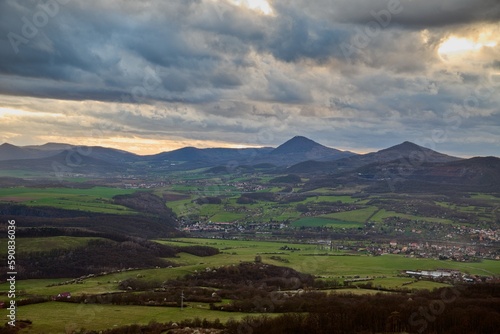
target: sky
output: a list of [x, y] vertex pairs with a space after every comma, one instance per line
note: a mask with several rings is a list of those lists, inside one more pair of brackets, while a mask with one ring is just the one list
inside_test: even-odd
[[211, 0], [84, 0], [1, 0], [0, 5], [0, 141], [18, 145], [31, 145], [52, 142], [113, 147], [141, 154], [150, 154], [186, 146], [207, 147], [245, 147], [276, 146], [297, 135], [305, 136], [330, 147], [362, 153], [382, 149], [407, 140], [442, 152], [459, 156], [500, 155], [500, 2], [496, 0]]

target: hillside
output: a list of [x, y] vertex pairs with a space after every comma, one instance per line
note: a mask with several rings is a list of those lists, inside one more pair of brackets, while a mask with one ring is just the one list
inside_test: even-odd
[[269, 162], [280, 165], [290, 166], [291, 165], [299, 162], [312, 160], [315, 161], [330, 161], [344, 158], [356, 155], [354, 153], [327, 147], [305, 137], [301, 136], [296, 136], [279, 146], [271, 152], [267, 158]]
[[340, 173], [346, 171], [353, 170], [360, 167], [373, 164], [382, 164], [395, 161], [399, 161], [401, 164], [413, 166], [428, 163], [437, 163], [457, 161], [461, 159], [444, 154], [435, 151], [415, 144], [407, 141], [397, 145], [393, 146], [389, 148], [366, 154], [353, 156], [331, 162], [313, 162], [309, 161], [300, 163], [290, 167], [287, 171], [291, 173]]
[[60, 175], [66, 173], [97, 174], [106, 175], [125, 171], [126, 167], [123, 162], [111, 159], [107, 161], [89, 156], [80, 154], [76, 151], [64, 151], [49, 157], [0, 161], [0, 170], [22, 170], [44, 172]]

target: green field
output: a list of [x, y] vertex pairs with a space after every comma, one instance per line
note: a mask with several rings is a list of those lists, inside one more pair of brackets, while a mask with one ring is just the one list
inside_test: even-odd
[[376, 212], [378, 211], [378, 207], [371, 206], [366, 208], [355, 210], [342, 212], [334, 213], [323, 215], [320, 217], [328, 218], [337, 219], [342, 221], [355, 222], [363, 224]]
[[[208, 305], [196, 303], [187, 303], [184, 309], [169, 307], [139, 306], [97, 305], [76, 304], [60, 302], [49, 302], [24, 306], [17, 308], [17, 320], [30, 319], [33, 323], [31, 330], [23, 330], [22, 333], [69, 333], [82, 328], [89, 330], [101, 330], [125, 325], [138, 324], [148, 324], [151, 320], [163, 323], [197, 318], [211, 320], [219, 319], [222, 323], [232, 319], [237, 320], [249, 315], [245, 313], [213, 311], [208, 309]], [[6, 320], [7, 309], [0, 309], [0, 316]], [[259, 316], [256, 312], [252, 315]]]
[[[488, 260], [477, 263], [466, 263], [413, 258], [396, 255], [372, 256], [354, 254], [341, 251], [331, 251], [326, 247], [311, 244], [242, 240], [177, 238], [157, 241], [161, 243], [175, 246], [200, 245], [215, 247], [222, 251], [218, 255], [207, 257], [199, 257], [181, 252], [177, 258], [172, 259], [179, 267], [127, 271], [86, 279], [83, 284], [73, 284], [58, 286], [48, 286], [52, 284], [65, 281], [64, 279], [17, 280], [17, 290], [21, 296], [31, 295], [52, 296], [62, 292], [70, 292], [74, 295], [89, 294], [99, 294], [119, 291], [118, 286], [119, 281], [134, 278], [142, 280], [159, 282], [180, 277], [210, 268], [235, 264], [245, 261], [253, 262], [256, 256], [260, 255], [263, 263], [290, 267], [301, 272], [312, 274], [327, 280], [336, 280], [342, 283], [344, 279], [360, 277], [370, 277], [374, 280], [362, 282], [354, 282], [349, 289], [327, 290], [334, 293], [371, 294], [378, 293], [378, 288], [399, 290], [405, 287], [409, 290], [432, 289], [450, 285], [427, 281], [416, 281], [407, 277], [399, 277], [402, 270], [435, 269], [441, 268], [456, 269], [472, 274], [486, 275], [500, 275], [500, 262]], [[82, 328], [97, 330], [130, 324], [146, 324], [151, 321], [165, 322], [197, 317], [213, 320], [217, 318], [224, 322], [231, 318], [238, 319], [248, 314], [212, 311], [203, 303], [188, 303], [187, 309], [143, 306], [91, 305], [51, 302], [18, 307], [18, 319], [28, 319], [34, 322], [32, 329], [21, 333], [55, 333]], [[69, 249], [87, 242], [89, 238], [53, 237], [51, 238], [34, 238], [28, 242], [24, 239], [19, 239], [20, 249], [30, 250], [57, 242]], [[373, 290], [367, 290], [356, 286], [368, 283], [372, 284]], [[7, 310], [0, 310], [0, 316], [5, 316]], [[4, 282], [0, 287], [5, 290], [8, 286]], [[286, 260], [272, 259], [273, 255]], [[2, 296], [1, 300], [5, 301], [7, 296]]]
[[[195, 266], [197, 260], [201, 268], [213, 265], [222, 265], [234, 263], [241, 261], [253, 261], [256, 255], [261, 254], [264, 262], [268, 262], [277, 265], [284, 265], [270, 259], [273, 253], [278, 253], [282, 257], [286, 257], [289, 261], [287, 265], [301, 272], [330, 277], [339, 277], [348, 275], [375, 276], [383, 275], [392, 276], [399, 274], [403, 270], [434, 269], [455, 269], [472, 274], [485, 275], [500, 275], [500, 261], [486, 260], [476, 263], [467, 263], [430, 259], [414, 258], [397, 255], [371, 256], [363, 255], [351, 255], [341, 252], [324, 250], [316, 245], [287, 243], [281, 242], [253, 241], [210, 239], [191, 239], [160, 240], [161, 243], [181, 245], [192, 244], [204, 245], [218, 248], [224, 253], [211, 257], [203, 258], [182, 255], [177, 262]], [[284, 245], [301, 250], [289, 251], [279, 249]]]
[[[102, 239], [101, 238], [79, 237], [57, 236], [53, 237], [35, 238], [16, 238], [16, 252], [20, 254], [28, 252], [45, 251], [49, 251], [53, 249], [71, 249], [87, 245], [90, 240]], [[7, 239], [0, 239], [0, 255], [5, 255], [7, 252]]]
[[397, 217], [404, 218], [412, 220], [418, 220], [439, 223], [445, 223], [447, 224], [454, 223], [449, 219], [430, 217], [425, 217], [406, 214], [400, 213], [393, 211], [389, 211], [382, 209], [381, 209], [373, 215], [370, 219], [370, 221], [377, 222], [382, 222], [386, 218], [393, 217]]
[[205, 216], [210, 220], [216, 222], [230, 222], [238, 220], [244, 218], [246, 214], [225, 211], [222, 205], [216, 204], [205, 204], [200, 206], [198, 215]]
[[[315, 245], [259, 241], [221, 240], [207, 239], [175, 239], [171, 240], [161, 240], [157, 242], [176, 246], [201, 245], [219, 248], [222, 254], [208, 257], [198, 257], [190, 254], [180, 253], [178, 258], [172, 260], [180, 266], [171, 268], [148, 269], [117, 273], [85, 280], [85, 284], [75, 284], [62, 286], [46, 287], [51, 283], [63, 281], [65, 279], [47, 280], [18, 280], [18, 288], [28, 293], [49, 296], [65, 291], [77, 294], [86, 293], [101, 293], [109, 291], [118, 291], [118, 281], [136, 277], [138, 273], [146, 280], [162, 281], [179, 277], [210, 267], [237, 264], [243, 261], [253, 262], [257, 254], [261, 256], [263, 262], [281, 266], [287, 266], [302, 272], [329, 278], [343, 279], [356, 275], [363, 277], [378, 277], [376, 283], [389, 289], [398, 286], [409, 279], [397, 277], [402, 270], [435, 269], [456, 269], [466, 273], [482, 275], [500, 275], [500, 261], [487, 260], [477, 263], [467, 263], [429, 259], [410, 258], [398, 255], [370, 256], [364, 255], [351, 255], [347, 253], [320, 248]], [[276, 255], [289, 261], [286, 263], [271, 259], [271, 257]], [[282, 250], [285, 245], [291, 250]]]
[[[310, 197], [306, 200], [303, 202], [329, 202], [336, 203], [334, 202], [349, 203], [354, 203], [358, 201], [359, 200], [351, 197], [352, 196], [333, 195], [329, 196], [322, 195], [318, 196], [314, 196]], [[316, 190], [313, 192], [317, 192]]]
[[17, 187], [15, 188], [6, 188], [0, 189], [0, 202], [19, 203], [31, 206], [47, 206], [64, 209], [87, 211], [102, 213], [124, 214], [129, 213], [134, 213], [134, 211], [123, 206], [114, 204], [112, 198], [117, 195], [130, 194], [138, 191], [133, 189], [124, 189], [105, 187], [95, 187], [86, 189], [72, 188], [35, 188]]
[[362, 227], [363, 224], [355, 222], [349, 222], [338, 220], [326, 218], [326, 214], [325, 216], [315, 217], [310, 217], [302, 218], [293, 222], [291, 225], [295, 227], [299, 227], [303, 226], [308, 227], [321, 227], [344, 228], [355, 228]]

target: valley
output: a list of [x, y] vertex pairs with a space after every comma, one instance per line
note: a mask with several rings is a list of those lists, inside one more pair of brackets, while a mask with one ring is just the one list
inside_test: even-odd
[[[183, 149], [154, 156], [138, 156], [125, 152], [101, 148], [60, 150], [60, 146], [52, 145], [54, 155], [37, 153], [32, 146], [26, 159], [10, 145], [0, 162], [0, 217], [5, 234], [7, 221], [16, 220], [17, 270], [16, 299], [20, 333], [60, 332], [75, 333], [111, 333], [170, 330], [177, 326], [211, 329], [215, 332], [237, 333], [242, 326], [256, 330], [264, 323], [276, 326], [293, 313], [304, 322], [314, 316], [331, 318], [337, 316], [317, 310], [312, 300], [319, 304], [358, 305], [386, 303], [387, 311], [365, 310], [387, 327], [392, 311], [400, 312], [398, 324], [403, 331], [418, 331], [418, 325], [411, 321], [414, 312], [448, 291], [461, 290], [458, 303], [473, 303], [473, 295], [489, 294], [498, 303], [497, 288], [500, 275], [500, 159], [492, 157], [465, 159], [448, 156], [407, 142], [381, 151], [362, 155], [327, 148], [302, 137], [296, 137], [276, 149]], [[441, 318], [428, 326], [439, 326], [458, 309], [446, 308]], [[7, 239], [1, 239], [0, 256], [7, 258]], [[403, 298], [419, 300], [413, 305], [402, 303]], [[4, 306], [10, 301], [6, 292], [0, 298]], [[0, 313], [4, 318], [9, 312], [3, 308]], [[351, 310], [353, 318], [359, 313]]]

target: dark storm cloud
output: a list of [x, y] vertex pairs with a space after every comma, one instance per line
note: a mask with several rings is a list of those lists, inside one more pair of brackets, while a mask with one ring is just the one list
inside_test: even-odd
[[374, 20], [378, 20], [410, 28], [419, 28], [442, 27], [450, 25], [464, 24], [482, 22], [490, 22], [495, 23], [500, 20], [500, 3], [496, 0], [377, 0], [371, 0], [353, 1], [349, 0], [308, 2], [304, 0], [297, 4], [295, 0], [286, 2], [291, 5], [295, 3], [299, 8], [307, 6], [308, 10], [317, 14], [328, 17], [338, 22], [364, 24]]
[[[128, 94], [136, 87], [147, 86], [144, 82], [148, 80], [143, 71], [145, 67], [154, 68], [155, 78], [167, 92], [161, 95], [159, 90], [146, 92], [149, 98], [168, 101], [177, 100], [200, 101], [217, 99], [217, 92], [196, 92], [197, 87], [212, 86], [225, 88], [240, 85], [240, 78], [216, 69], [222, 63], [219, 54], [198, 44], [204, 40], [197, 36], [190, 36], [193, 32], [183, 26], [176, 15], [186, 12], [191, 4], [187, 2], [180, 2], [160, 16], [151, 8], [133, 13], [130, 2], [125, 2], [125, 7], [120, 7], [120, 12], [108, 12], [106, 6], [95, 2], [86, 7], [77, 2], [71, 2], [64, 6], [60, 4], [58, 14], [48, 18], [47, 23], [37, 29], [34, 19], [38, 13], [44, 13], [35, 3], [27, 2], [20, 5], [13, 1], [2, 2], [0, 9], [4, 16], [8, 13], [10, 19], [1, 21], [2, 36], [0, 54], [2, 58], [0, 73], [4, 76], [16, 76], [28, 78], [47, 79], [43, 92], [28, 93], [35, 86], [31, 82], [0, 88], [0, 93], [7, 94], [42, 96], [66, 99], [95, 99], [107, 101], [116, 100], [121, 94]], [[178, 98], [168, 92], [184, 92]], [[36, 32], [31, 35], [25, 34], [33, 26]], [[75, 87], [66, 83], [79, 83]]]
[[[152, 100], [197, 102], [214, 101], [220, 98], [223, 90], [233, 90], [243, 85], [253, 85], [247, 79], [247, 69], [256, 67], [247, 60], [251, 50], [272, 54], [278, 61], [297, 62], [310, 59], [321, 63], [333, 58], [345, 59], [340, 45], [349, 41], [353, 34], [346, 28], [327, 18], [317, 19], [313, 13], [304, 12], [300, 6], [286, 6], [276, 3], [276, 17], [259, 16], [224, 2], [210, 4], [197, 1], [143, 2], [116, 1], [101, 3], [93, 0], [86, 3], [74, 1], [58, 5], [57, 15], [46, 15], [48, 21], [37, 29], [34, 25], [37, 17], [43, 17], [44, 11], [36, 2], [22, 2], [6, 1], [1, 4], [1, 11], [8, 18], [0, 23], [2, 31], [0, 74], [48, 80], [44, 90], [31, 95], [68, 99], [95, 99], [114, 102], [120, 95], [127, 94], [146, 80], [141, 70], [145, 67], [154, 68], [156, 79], [162, 88], [145, 92]], [[252, 94], [267, 100], [289, 102], [303, 102], [309, 99], [298, 83], [268, 76], [269, 91], [264, 96], [256, 91]], [[28, 82], [0, 90], [4, 94], [30, 95], [33, 85]], [[383, 66], [383, 56], [369, 55], [365, 62], [377, 66]], [[25, 39], [21, 42], [12, 38], [2, 39], [10, 32]], [[22, 34], [33, 27], [38, 32], [31, 37]], [[405, 71], [410, 67], [411, 60], [397, 66]], [[394, 42], [392, 38], [388, 42], [376, 41], [383, 46]], [[58, 4], [55, 0], [48, 2]]]
[[282, 5], [277, 8], [281, 15], [272, 29], [267, 39], [263, 44], [259, 46], [261, 49], [268, 50], [277, 58], [288, 62], [300, 60], [306, 58], [324, 61], [332, 57], [340, 57], [342, 56], [339, 44], [347, 39], [350, 34], [344, 27], [336, 26], [330, 21], [326, 20], [318, 20], [304, 14], [301, 7], [295, 6], [286, 7]]
[[[465, 132], [488, 142], [499, 135], [488, 124], [500, 124], [498, 108], [500, 97], [482, 91], [499, 89], [497, 81], [500, 55], [498, 47], [480, 48], [466, 56], [442, 55], [438, 52], [441, 43], [452, 35], [476, 40], [483, 29], [496, 37], [499, 31], [500, 2], [491, 0], [393, 0], [327, 1], [283, 0], [269, 1], [274, 15], [262, 15], [230, 0], [112, 1], [42, 0], [24, 1], [4, 0], [0, 5], [0, 102], [4, 95], [80, 101], [70, 106], [78, 111], [79, 122], [90, 131], [103, 122], [117, 125], [108, 135], [118, 137], [123, 134], [157, 138], [173, 133], [197, 139], [244, 142], [263, 145], [277, 145], [296, 134], [306, 135], [332, 146], [357, 142], [369, 148], [374, 142], [395, 144], [399, 141], [429, 138], [435, 129], [446, 129], [449, 141], [459, 142]], [[50, 15], [39, 6], [58, 3], [58, 13]], [[447, 112], [461, 119], [460, 127], [449, 127]], [[38, 107], [49, 113], [51, 108], [42, 102]]]

